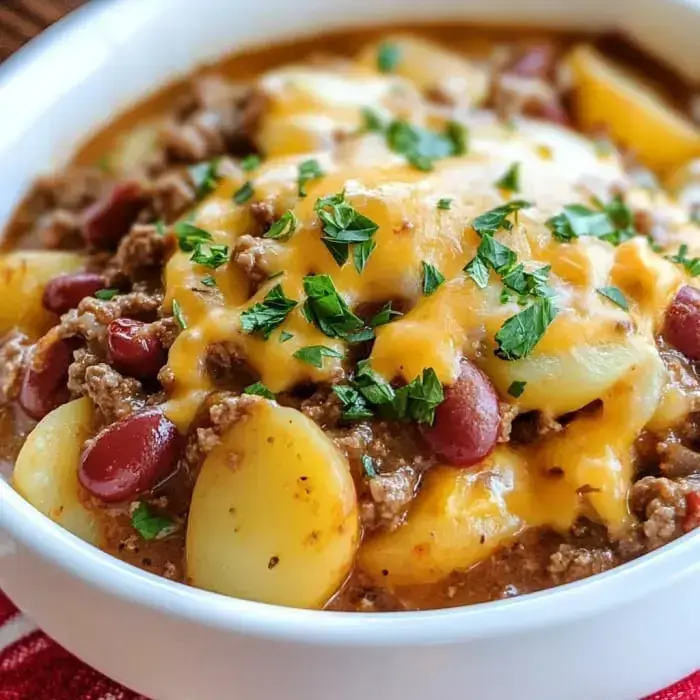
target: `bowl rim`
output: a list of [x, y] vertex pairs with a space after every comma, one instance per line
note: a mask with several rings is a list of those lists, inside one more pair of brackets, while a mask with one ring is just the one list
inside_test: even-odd
[[[572, 621], [601, 614], [611, 608], [634, 602], [672, 584], [675, 580], [700, 570], [700, 531], [689, 533], [655, 551], [590, 578], [510, 599], [445, 609], [407, 612], [358, 613], [297, 609], [234, 598], [184, 585], [141, 570], [124, 562], [75, 536], [42, 514], [20, 496], [7, 481], [0, 477], [0, 527], [14, 540], [57, 568], [116, 599], [199, 625], [260, 638], [327, 646], [398, 647], [447, 644], [560, 626]], [[66, 16], [23, 47], [0, 66], [0, 93], [21, 67], [45, 62], [46, 55], [66, 33], [79, 28], [121, 5], [133, 4], [133, 0], [110, 0], [85, 5]], [[696, 6], [700, 0], [681, 0]]]

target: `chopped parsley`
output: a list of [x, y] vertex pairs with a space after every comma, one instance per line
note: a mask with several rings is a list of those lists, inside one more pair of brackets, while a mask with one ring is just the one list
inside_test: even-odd
[[465, 267], [464, 271], [477, 285], [481, 290], [487, 287], [489, 279], [489, 269], [484, 259], [477, 254]]
[[342, 410], [341, 419], [346, 422], [350, 422], [374, 418], [374, 412], [366, 400], [358, 390], [352, 386], [344, 385], [337, 385], [333, 387], [333, 391], [341, 402]]
[[197, 226], [186, 220], [182, 220], [177, 222], [174, 227], [174, 233], [178, 241], [179, 247], [183, 252], [193, 252], [201, 244], [206, 243], [212, 240], [211, 234], [207, 231]]
[[630, 308], [624, 294], [616, 287], [610, 286], [595, 289], [602, 296], [608, 299], [627, 312]]
[[182, 330], [187, 330], [188, 326], [185, 320], [180, 306], [176, 299], [173, 299], [172, 304], [172, 309], [173, 315]]
[[389, 148], [394, 152], [404, 156], [411, 165], [421, 171], [429, 171], [433, 169], [434, 161], [444, 158], [464, 154], [467, 148], [467, 139], [465, 127], [457, 122], [448, 122], [444, 133], [437, 133], [430, 130], [412, 125], [402, 120], [397, 120], [390, 123], [386, 128], [385, 134]]
[[284, 343], [288, 341], [294, 337], [292, 333], [285, 331], [281, 331], [279, 338], [279, 343]]
[[389, 323], [394, 318], [402, 316], [402, 313], [392, 308], [392, 302], [388, 302], [372, 317], [369, 323], [370, 327], [375, 327]]
[[375, 333], [373, 328], [366, 327], [359, 330], [355, 332], [349, 333], [346, 337], [347, 342], [354, 344], [365, 342], [371, 340], [375, 337]]
[[362, 455], [361, 460], [362, 464], [365, 474], [368, 479], [372, 479], [377, 478], [378, 474], [374, 460], [370, 456], [366, 455]]
[[402, 420], [412, 420], [416, 422], [423, 422], [432, 425], [434, 421], [435, 409], [444, 399], [443, 388], [435, 372], [431, 367], [423, 370], [422, 375], [416, 378], [411, 382], [397, 390], [391, 404], [391, 410], [395, 417]]
[[190, 259], [194, 262], [214, 270], [228, 262], [230, 258], [230, 251], [229, 246], [221, 244], [199, 244]]
[[527, 382], [518, 380], [514, 380], [511, 384], [508, 389], [508, 394], [515, 398], [519, 398], [523, 393], [525, 389]]
[[210, 161], [197, 164], [188, 168], [188, 172], [196, 190], [196, 197], [198, 200], [203, 198], [214, 191], [220, 178], [218, 174], [218, 169], [220, 162], [220, 158], [215, 158]]
[[216, 287], [217, 283], [214, 277], [210, 275], [208, 275], [201, 279], [201, 284], [207, 287]]
[[165, 222], [161, 219], [159, 219], [159, 220], [155, 222], [155, 226], [157, 235], [164, 237], [166, 236], [166, 227]]
[[275, 329], [284, 322], [288, 315], [296, 306], [297, 302], [286, 297], [279, 283], [265, 296], [263, 302], [259, 302], [244, 311], [241, 315], [241, 325], [244, 333], [261, 335], [266, 341]]
[[322, 240], [338, 265], [343, 266], [349, 258], [351, 246], [354, 246], [353, 253], [353, 259], [357, 272], [361, 273], [376, 245], [372, 239], [378, 228], [378, 224], [358, 212], [345, 198], [345, 191], [336, 194], [318, 199], [314, 208], [322, 223]]
[[557, 308], [549, 297], [543, 297], [537, 299], [528, 307], [514, 316], [506, 320], [495, 336], [498, 346], [495, 352], [500, 359], [511, 361], [523, 358], [530, 354], [556, 316]]
[[325, 173], [316, 159], [309, 159], [299, 164], [298, 169], [298, 193], [299, 197], [306, 197], [307, 195], [306, 186], [309, 181], [323, 177]]
[[287, 210], [277, 221], [273, 223], [269, 230], [263, 234], [264, 238], [284, 240], [288, 239], [295, 231], [298, 225], [298, 221], [294, 213], [290, 210]]
[[381, 375], [371, 368], [368, 360], [363, 360], [358, 363], [356, 372], [353, 377], [353, 384], [359, 391], [367, 401], [376, 406], [390, 403], [395, 397], [395, 393], [392, 387]]
[[362, 329], [364, 325], [363, 321], [351, 311], [342, 297], [337, 291], [330, 276], [326, 274], [309, 275], [304, 278], [304, 288], [307, 298], [303, 306], [303, 313], [307, 320], [315, 325], [328, 337], [347, 339], [349, 335]]
[[277, 399], [276, 398], [275, 394], [268, 389], [262, 382], [258, 381], [253, 384], [246, 387], [243, 391], [244, 394], [255, 395], [260, 396], [267, 399], [273, 400]]
[[634, 226], [632, 211], [624, 203], [620, 196], [616, 195], [608, 205], [595, 201], [596, 209], [580, 204], [565, 205], [563, 212], [547, 220], [546, 224], [555, 239], [561, 242], [568, 242], [584, 236], [596, 237], [616, 246], [638, 234]]
[[260, 167], [261, 163], [261, 159], [259, 155], [255, 154], [250, 154], [242, 159], [240, 165], [244, 172], [248, 172], [252, 171]]
[[437, 203], [437, 208], [440, 210], [450, 210], [452, 205], [453, 199], [451, 198], [440, 198]]
[[436, 291], [438, 287], [444, 283], [445, 279], [444, 275], [434, 266], [426, 261], [422, 261], [422, 288], [423, 294], [427, 296], [431, 295]]
[[396, 44], [387, 41], [380, 44], [377, 50], [377, 66], [379, 71], [383, 73], [392, 73], [396, 68], [400, 60], [401, 54], [401, 49]]
[[508, 170], [499, 180], [495, 182], [495, 187], [515, 193], [520, 192], [520, 164], [516, 162], [512, 164]]
[[253, 197], [254, 193], [253, 185], [250, 181], [246, 181], [233, 195], [233, 200], [236, 204], [241, 205], [247, 202]]
[[686, 244], [681, 244], [678, 251], [675, 255], [665, 257], [670, 261], [679, 264], [681, 264], [689, 275], [694, 277], [700, 275], [700, 258], [691, 258], [687, 257], [688, 247]]
[[365, 107], [361, 110], [363, 121], [363, 125], [362, 130], [366, 132], [383, 132], [385, 125], [380, 114], [371, 108]]
[[513, 225], [508, 219], [511, 214], [516, 213], [520, 210], [531, 207], [532, 203], [522, 200], [515, 200], [490, 210], [476, 217], [472, 223], [472, 226], [477, 233], [482, 236], [486, 234], [494, 234], [502, 229], [510, 231]]
[[131, 516], [131, 523], [133, 528], [138, 532], [142, 539], [147, 540], [159, 539], [172, 533], [175, 529], [175, 525], [172, 520], [163, 516], [156, 515], [152, 512], [147, 503], [140, 501], [138, 505], [134, 510]]
[[322, 345], [308, 346], [301, 348], [293, 353], [293, 357], [308, 364], [320, 369], [323, 365], [323, 357], [343, 359], [344, 354], [332, 348]]
[[94, 297], [100, 300], [104, 301], [108, 301], [112, 299], [119, 294], [119, 289], [110, 288], [98, 290], [94, 293]]

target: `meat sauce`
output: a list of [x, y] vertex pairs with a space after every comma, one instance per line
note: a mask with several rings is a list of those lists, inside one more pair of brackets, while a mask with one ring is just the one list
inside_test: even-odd
[[[696, 527], [700, 484], [700, 435], [697, 422], [700, 294], [693, 281], [700, 268], [691, 232], [697, 221], [692, 159], [700, 156], [700, 137], [688, 111], [694, 87], [619, 38], [454, 24], [344, 32], [237, 54], [166, 87], [122, 115], [80, 147], [66, 171], [38, 179], [20, 205], [4, 236], [2, 263], [27, 295], [27, 314], [0, 316], [0, 469], [27, 499], [40, 501], [27, 484], [41, 467], [24, 442], [36, 425], [59, 447], [61, 426], [82, 436], [70, 471], [75, 494], [46, 514], [125, 562], [177, 581], [267, 602], [350, 611], [433, 609], [490, 601], [536, 591], [603, 572], [668, 542]], [[672, 115], [675, 156], [645, 143], [624, 143], [614, 100], [605, 124], [586, 91], [603, 74], [624, 97], [651, 89]], [[266, 469], [287, 416], [298, 423], [284, 454], [297, 481], [252, 485], [247, 473]], [[299, 518], [304, 547], [274, 535], [297, 526], [289, 490], [311, 509]], [[246, 505], [257, 501], [269, 489], [270, 511], [246, 516]], [[625, 71], [642, 65], [649, 81], [641, 86]], [[609, 53], [625, 67], [602, 70]], [[328, 523], [310, 524], [328, 506]]]

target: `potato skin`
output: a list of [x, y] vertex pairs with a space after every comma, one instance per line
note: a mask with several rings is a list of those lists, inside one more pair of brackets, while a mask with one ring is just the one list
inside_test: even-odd
[[359, 527], [355, 489], [346, 460], [322, 430], [300, 412], [257, 397], [243, 397], [243, 418], [232, 427], [205, 461], [195, 487], [189, 516], [186, 547], [187, 577], [193, 585], [235, 597], [294, 607], [319, 608], [324, 606], [350, 572], [359, 540]]
[[96, 545], [101, 543], [101, 527], [97, 516], [82, 503], [78, 477], [78, 467], [83, 444], [93, 434], [93, 407], [89, 398], [84, 397], [64, 404], [47, 415], [34, 429], [25, 442], [16, 462], [12, 482], [14, 488], [31, 504], [46, 516], [82, 539]]

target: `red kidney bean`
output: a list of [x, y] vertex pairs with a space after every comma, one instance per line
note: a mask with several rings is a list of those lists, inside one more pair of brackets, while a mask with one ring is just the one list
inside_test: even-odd
[[87, 272], [61, 275], [49, 281], [44, 290], [43, 299], [43, 306], [49, 311], [61, 315], [72, 309], [76, 308], [82, 299], [93, 294], [105, 286], [104, 278], [99, 274]]
[[150, 408], [114, 423], [100, 433], [89, 444], [82, 455], [78, 473], [81, 484], [93, 495], [105, 502], [115, 502], [127, 500], [153, 488], [173, 472], [184, 445], [184, 439], [170, 420], [158, 408]]
[[700, 360], [700, 290], [690, 286], [683, 286], [678, 292], [666, 311], [665, 321], [663, 333], [667, 342], [682, 353], [688, 358], [695, 361]]
[[144, 379], [155, 377], [166, 362], [166, 354], [158, 338], [148, 332], [148, 324], [136, 320], [126, 319], [118, 319], [109, 324], [107, 340], [108, 348], [111, 361], [120, 372], [137, 378]]
[[700, 524], [700, 493], [694, 491], [688, 493], [686, 496], [686, 513], [682, 523], [682, 527], [685, 533], [697, 528]]
[[487, 376], [469, 360], [462, 359], [460, 376], [455, 383], [445, 388], [445, 400], [436, 408], [434, 425], [424, 428], [424, 437], [442, 460], [449, 464], [457, 466], [470, 466], [482, 461], [493, 449], [497, 440], [500, 421], [498, 398], [493, 386]]
[[80, 345], [80, 340], [73, 338], [68, 339], [56, 340], [45, 348], [36, 346], [28, 367], [25, 371], [18, 399], [20, 405], [29, 416], [37, 420], [41, 419], [51, 411], [69, 400], [70, 393], [67, 387], [69, 365], [73, 362], [73, 353]]
[[82, 224], [83, 234], [88, 244], [94, 247], [107, 248], [115, 247], [118, 242], [129, 230], [146, 202], [143, 188], [138, 182], [128, 181], [116, 184], [108, 194], [89, 207], [82, 215]]

